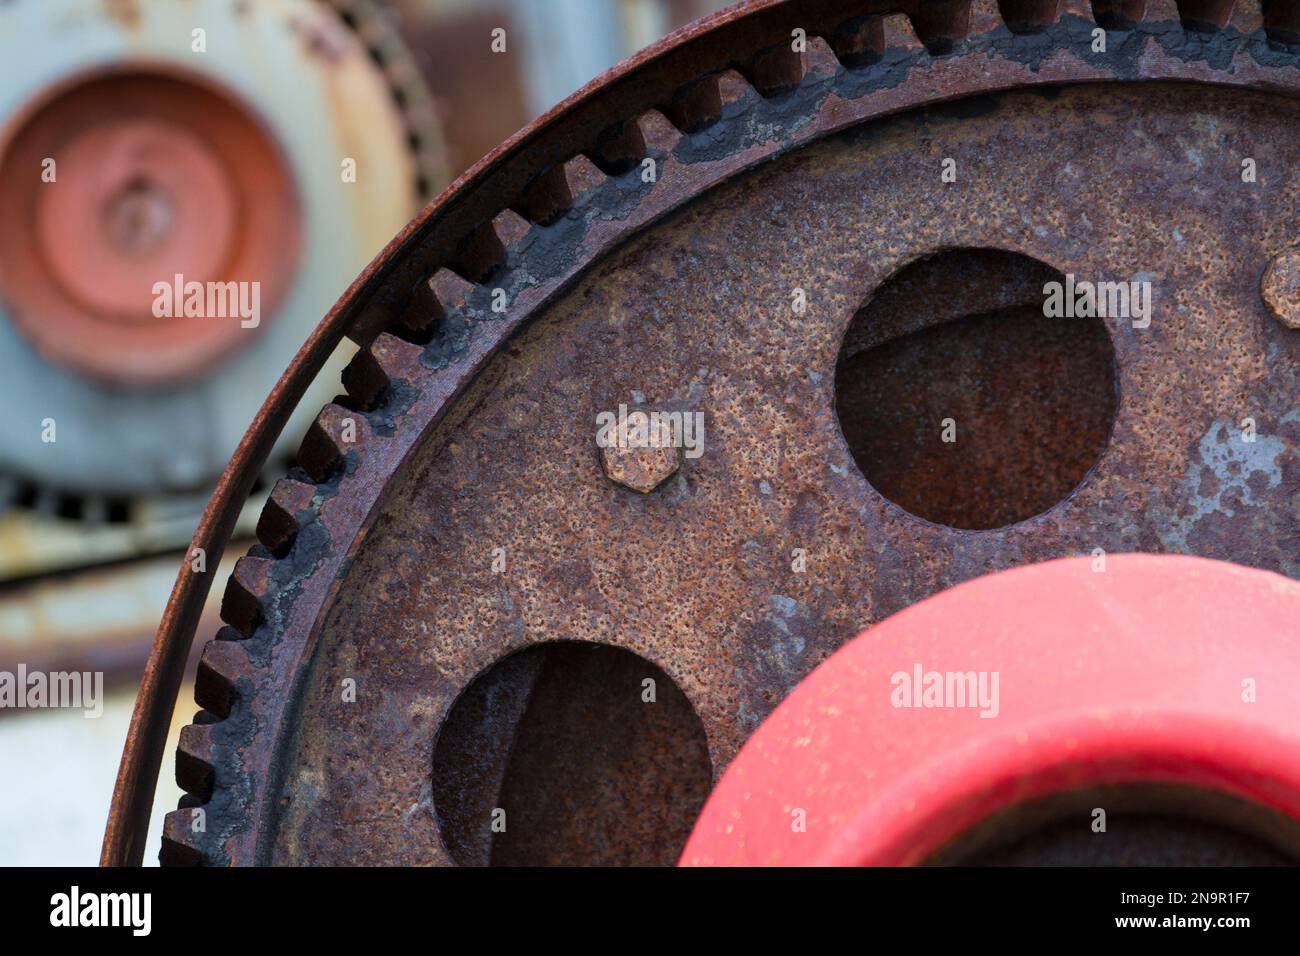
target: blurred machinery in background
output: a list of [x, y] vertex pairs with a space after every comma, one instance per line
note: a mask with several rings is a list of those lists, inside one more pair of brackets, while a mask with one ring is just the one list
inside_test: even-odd
[[[124, 678], [136, 677], [176, 560], [149, 560], [184, 546], [213, 483], [290, 356], [358, 270], [448, 177], [433, 101], [400, 39], [374, 5], [360, 0], [198, 1], [194, 3], [20, 0], [0, 7], [0, 361], [0, 398], [11, 411], [0, 425], [0, 609], [0, 664], [17, 656], [32, 666], [77, 660]], [[180, 275], [184, 282], [244, 284], [249, 314], [220, 317], [158, 314], [154, 284]], [[306, 422], [294, 422], [271, 459], [285, 465]]]
[[[138, 677], [175, 569], [217, 477], [290, 357], [356, 274], [398, 229], [453, 176], [541, 111], [631, 51], [721, 3], [711, 0], [502, 0], [485, 4], [436, 0], [200, 0], [17, 0], [0, 10], [0, 364], [0, 400], [17, 412], [0, 419], [0, 665], [92, 666], [125, 683]], [[258, 323], [153, 315], [153, 283], [178, 274], [191, 281], [259, 282], [261, 318]], [[268, 470], [283, 471], [309, 420], [308, 410], [334, 394], [325, 374], [279, 443]], [[508, 31], [508, 55], [493, 54], [488, 40], [498, 26]], [[236, 536], [250, 536], [260, 493], [237, 525]], [[355, 182], [345, 179], [344, 161], [355, 161]]]

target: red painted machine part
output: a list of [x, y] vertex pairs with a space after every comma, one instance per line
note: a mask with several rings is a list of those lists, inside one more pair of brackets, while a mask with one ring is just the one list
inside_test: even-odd
[[[1276, 574], [1190, 556], [1109, 555], [1101, 572], [1088, 557], [1019, 568], [964, 583], [894, 615], [840, 649], [803, 681], [747, 742], [709, 799], [680, 860], [681, 865], [915, 865], [984, 818], [1033, 798], [1099, 784], [1173, 783], [1232, 793], [1300, 819], [1300, 585]], [[917, 664], [926, 672], [998, 672], [998, 715], [981, 718], [979, 707], [897, 707], [894, 674], [913, 674]], [[806, 814], [804, 831], [795, 827], [801, 809]]]

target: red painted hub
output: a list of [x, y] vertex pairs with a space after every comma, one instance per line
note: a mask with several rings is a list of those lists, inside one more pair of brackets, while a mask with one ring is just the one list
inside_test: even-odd
[[[1086, 557], [1009, 570], [960, 585], [896, 614], [835, 653], [800, 684], [748, 741], [709, 799], [682, 856], [685, 865], [892, 865], [921, 863], [981, 822], [1032, 800], [1107, 785], [1177, 785], [1227, 794], [1300, 820], [1300, 642], [1300, 584], [1275, 574], [1184, 556], [1119, 555], [1109, 557], [1100, 573]], [[966, 699], [937, 685], [930, 676], [973, 673], [995, 707]]]
[[0, 149], [0, 278], [13, 322], [44, 356], [94, 378], [122, 385], [161, 385], [197, 374], [252, 341], [259, 329], [228, 309], [217, 315], [155, 314], [155, 283], [188, 282], [259, 283], [260, 315], [269, 316], [288, 289], [297, 262], [301, 222], [293, 180], [275, 142], [241, 103], [197, 80], [163, 73], [100, 76], [68, 86], [28, 112]]

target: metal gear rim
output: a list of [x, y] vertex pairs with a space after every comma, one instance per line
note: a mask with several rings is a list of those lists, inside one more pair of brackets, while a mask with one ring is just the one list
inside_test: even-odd
[[[415, 276], [433, 275], [433, 262], [483, 263], [483, 247], [507, 257], [533, 226], [509, 209], [491, 219], [496, 243], [452, 227], [435, 237], [435, 225], [455, 225], [466, 195], [498, 174], [515, 183], [531, 181], [550, 166], [509, 155], [533, 147], [556, 117], [590, 107], [596, 91], [672, 53], [700, 58], [687, 44], [708, 34], [722, 46], [722, 35], [752, 29], [761, 38], [744, 46], [757, 54], [780, 43], [807, 4], [762, 2], [701, 22], [618, 69], [480, 163], [396, 240], [358, 280], [309, 341], [251, 429], [195, 541], [220, 547], [228, 528], [226, 498], [238, 496], [248, 463], [266, 444], [266, 431], [292, 402], [327, 342], [345, 333], [372, 343], [344, 377], [353, 401], [370, 408], [362, 455], [340, 445], [335, 434], [344, 409], [332, 405], [321, 414], [300, 456], [308, 481], [286, 480], [262, 519], [263, 552], [242, 559], [227, 591], [227, 616], [246, 637], [270, 624], [255, 640], [307, 639], [314, 619], [304, 611], [280, 607], [271, 581], [321, 607], [341, 555], [306, 566], [292, 557], [297, 533], [318, 528], [322, 498], [341, 501], [344, 486], [363, 492], [337, 516], [348, 524], [340, 536], [350, 542], [364, 523], [386, 474], [525, 313], [523, 309], [498, 327], [495, 342], [469, 336], [462, 349], [442, 357], [430, 391], [412, 401], [405, 383], [429, 370], [420, 348], [380, 329], [397, 326]], [[1068, 3], [1064, 16], [1025, 34], [1007, 29], [992, 3], [978, 2], [974, 19], [946, 51], [931, 54], [899, 18], [890, 21], [895, 39], [863, 73], [896, 78], [897, 83], [864, 88], [857, 98], [833, 97], [836, 109], [799, 129], [788, 140], [751, 144], [688, 181], [690, 196], [739, 171], [833, 130], [924, 103], [1019, 85], [1123, 79], [1180, 79], [1294, 92], [1299, 86], [1296, 52], [1271, 46], [1250, 3], [1257, 27], [1247, 33], [1221, 23], [1213, 33], [1190, 28], [1170, 17], [1172, 3], [1122, 33], [1132, 55], [1119, 69], [1086, 53], [1096, 24], [1079, 3]], [[212, 784], [226, 795], [210, 809], [218, 810], [217, 841], [196, 845], [189, 833], [187, 811], [170, 816], [165, 842], [176, 862], [258, 862], [256, 849], [235, 831], [260, 815], [255, 796], [233, 778], [232, 754], [213, 744], [209, 723], [192, 725], [182, 745], [183, 776], [202, 790]], [[122, 862], [141, 849], [126, 814], [139, 815], [137, 768], [147, 768], [148, 735], [171, 680], [169, 663], [191, 634], [195, 595], [207, 587], [181, 573], [160, 636], [128, 745], [105, 846], [105, 862]], [[231, 708], [245, 707], [251, 694], [283, 704], [284, 676], [267, 674], [254, 664], [246, 641], [216, 641], [204, 652], [214, 691], [224, 690]], [[613, 234], [592, 240], [591, 259], [625, 235], [690, 198], [655, 188]], [[809, 70], [800, 82], [826, 85], [853, 74], [809, 28]], [[473, 313], [476, 288], [446, 269], [433, 288], [445, 315]], [[636, 117], [637, 127], [650, 154], [666, 154], [684, 135], [654, 109]], [[581, 269], [571, 264], [566, 274], [518, 296], [528, 307], [543, 303]], [[562, 167], [567, 180], [581, 183], [591, 163], [581, 156]], [[746, 83], [739, 96], [750, 106], [759, 106], [763, 95]], [[750, 60], [750, 74], [759, 82], [775, 74]], [[379, 402], [398, 396], [406, 408], [386, 408]], [[719, 52], [723, 66], [734, 61], [734, 47]], [[943, 62], [942, 76], [920, 71]], [[588, 149], [617, 142], [617, 136], [600, 140]], [[440, 249], [418, 249], [425, 239]], [[526, 168], [511, 170], [507, 158]]]

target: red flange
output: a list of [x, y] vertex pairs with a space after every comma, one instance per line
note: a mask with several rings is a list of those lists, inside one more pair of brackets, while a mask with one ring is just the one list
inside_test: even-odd
[[1123, 555], [1106, 557], [1102, 571], [1092, 559], [1079, 558], [1020, 568], [961, 584], [893, 616], [837, 651], [798, 686], [748, 741], [709, 799], [681, 858], [682, 865], [904, 865], [922, 862], [979, 822], [1036, 798], [1109, 784], [1177, 784], [1225, 793], [1300, 818], [1300, 584], [1276, 574], [1184, 556]]
[[[121, 386], [164, 386], [209, 372], [213, 365], [249, 344], [289, 290], [298, 262], [302, 222], [296, 185], [278, 144], [246, 105], [211, 84], [172, 68], [153, 67], [135, 72], [115, 72], [72, 80], [35, 105], [0, 141], [0, 280], [14, 324], [45, 357], [97, 380]], [[220, 286], [222, 308], [209, 315], [207, 296], [199, 309], [184, 310], [185, 297], [210, 285]], [[227, 297], [241, 288], [248, 303], [257, 292], [258, 316], [234, 314]], [[157, 284], [189, 290], [160, 300]]]

